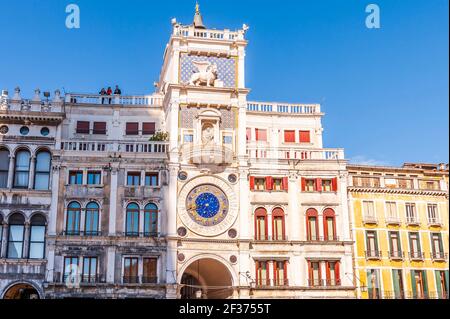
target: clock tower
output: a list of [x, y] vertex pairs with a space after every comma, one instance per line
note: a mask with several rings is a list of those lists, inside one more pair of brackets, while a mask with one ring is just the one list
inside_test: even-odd
[[[158, 92], [164, 96], [165, 125], [169, 135], [169, 180], [166, 197], [168, 245], [167, 250], [167, 283], [173, 285], [173, 290], [168, 284], [167, 297], [180, 297], [186, 290], [176, 289], [176, 284], [187, 280], [188, 269], [194, 262], [214, 265], [227, 273], [229, 286], [240, 286], [238, 272], [249, 270], [246, 261], [235, 262], [242, 250], [233, 242], [250, 238], [248, 196], [248, 163], [246, 147], [246, 115], [248, 90], [245, 86], [245, 51], [247, 44], [245, 37], [247, 25], [238, 31], [209, 29], [205, 26], [197, 3], [193, 25], [183, 25], [172, 19], [173, 31], [165, 51], [163, 66], [158, 84]], [[197, 273], [197, 282], [211, 280]], [[218, 285], [213, 282], [207, 282], [208, 286]]]

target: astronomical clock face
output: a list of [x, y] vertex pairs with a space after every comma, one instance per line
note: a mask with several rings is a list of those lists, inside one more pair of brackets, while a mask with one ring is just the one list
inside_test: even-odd
[[206, 227], [219, 225], [226, 217], [229, 210], [229, 204], [228, 199], [224, 192], [219, 188], [213, 185], [201, 185], [194, 188], [188, 195], [186, 201], [186, 210], [193, 221], [198, 224]]
[[179, 194], [178, 207], [178, 214], [182, 223], [195, 233], [202, 236], [210, 237], [217, 236], [224, 233], [230, 229], [236, 221], [238, 214], [238, 203], [236, 195], [231, 185], [219, 178], [212, 176], [203, 176], [194, 179], [186, 183], [182, 188]]

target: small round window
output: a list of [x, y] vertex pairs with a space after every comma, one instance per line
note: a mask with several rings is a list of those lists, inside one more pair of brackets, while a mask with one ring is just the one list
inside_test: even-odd
[[0, 128], [0, 134], [4, 135], [8, 133], [9, 129], [8, 126], [4, 125], [3, 124]]
[[43, 136], [47, 136], [51, 133], [50, 132], [49, 128], [45, 127], [43, 127], [40, 132], [41, 132], [41, 135]]
[[180, 173], [179, 171], [178, 178], [182, 181], [183, 181], [187, 180], [188, 176], [186, 172], [182, 171]]
[[24, 126], [20, 128], [20, 134], [23, 135], [28, 135], [29, 133], [29, 128], [25, 126]]

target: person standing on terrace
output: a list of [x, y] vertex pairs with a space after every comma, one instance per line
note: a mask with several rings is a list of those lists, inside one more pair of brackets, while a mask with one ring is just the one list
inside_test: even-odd
[[[109, 96], [113, 95], [112, 94], [112, 88], [110, 87], [108, 87], [106, 94]], [[109, 104], [111, 104], [112, 99], [110, 96], [109, 100]]]
[[114, 93], [114, 95], [121, 95], [122, 93], [119, 87], [117, 86], [119, 85], [116, 85]]
[[[102, 88], [100, 92], [98, 93], [102, 96], [106, 95], [106, 91], [105, 88]], [[102, 97], [101, 102], [102, 100], [102, 104], [104, 104], [104, 99], [106, 98]]]

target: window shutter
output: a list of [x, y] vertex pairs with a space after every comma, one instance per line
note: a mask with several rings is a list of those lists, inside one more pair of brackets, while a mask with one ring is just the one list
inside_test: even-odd
[[288, 191], [289, 189], [289, 184], [288, 177], [283, 177], [282, 182], [282, 186], [283, 190]]
[[306, 180], [305, 178], [301, 178], [301, 188], [304, 193], [306, 190]]
[[310, 143], [311, 141], [310, 135], [310, 131], [300, 131], [300, 143]]
[[413, 295], [413, 298], [417, 298], [417, 290], [415, 278], [415, 270], [411, 270], [410, 274], [411, 278], [411, 283]]
[[395, 297], [400, 299], [401, 295], [399, 284], [400, 279], [398, 275], [398, 271], [394, 269], [392, 271], [392, 275], [394, 283], [394, 289]]
[[447, 297], [448, 299], [449, 287], [449, 271], [447, 270], [445, 270], [445, 286], [446, 284], [445, 290], [447, 293], [446, 299]]
[[422, 270], [422, 277], [424, 293], [425, 298], [428, 298], [428, 291], [427, 276], [427, 272], [426, 270]]
[[255, 188], [255, 178], [254, 176], [250, 176], [250, 190], [254, 190]]
[[287, 143], [295, 143], [295, 131], [291, 130], [289, 131], [284, 131], [284, 142]]
[[156, 128], [155, 123], [143, 123], [143, 130], [142, 134], [145, 135], [154, 135], [156, 131]]
[[246, 131], [246, 139], [247, 141], [251, 141], [251, 128], [247, 128]]
[[76, 132], [79, 134], [87, 134], [91, 133], [89, 131], [90, 122], [84, 121], [78, 121], [77, 123], [77, 127]]
[[340, 263], [338, 260], [335, 264], [335, 273], [336, 283], [340, 284]]
[[441, 271], [437, 270], [435, 271], [435, 275], [436, 287], [438, 292], [438, 296], [441, 300], [443, 298], [442, 293], [441, 281], [440, 272]]
[[106, 122], [94, 122], [93, 131], [94, 135], [95, 134], [105, 135], [106, 133]]
[[335, 192], [339, 191], [338, 190], [337, 182], [337, 178], [338, 177], [332, 179], [332, 190]]
[[328, 282], [331, 279], [330, 276], [331, 278], [330, 273], [330, 262], [328, 261], [326, 261], [326, 278]]
[[316, 181], [316, 191], [321, 192], [322, 190], [322, 180], [319, 178], [317, 178]]
[[273, 178], [269, 176], [270, 177], [266, 177], [266, 190], [273, 190]]
[[126, 135], [139, 135], [139, 123], [126, 123]]

